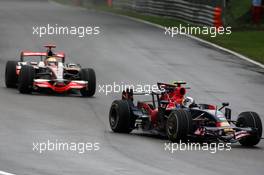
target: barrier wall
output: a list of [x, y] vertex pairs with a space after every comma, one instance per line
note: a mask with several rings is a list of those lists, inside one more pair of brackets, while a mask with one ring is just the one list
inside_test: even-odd
[[86, 6], [93, 5], [106, 4], [110, 7], [119, 9], [132, 11], [145, 14], [175, 18], [183, 20], [187, 22], [192, 23], [209, 26], [213, 26], [218, 27], [223, 25], [223, 11], [222, 11], [224, 4], [225, 0], [71, 0], [75, 5]]
[[222, 6], [223, 0], [112, 0], [112, 2], [107, 2], [114, 8], [124, 9], [127, 10], [134, 11], [145, 14], [155, 15], [169, 17], [176, 18], [184, 20], [188, 22], [204, 25], [210, 26], [214, 26], [218, 27], [222, 25]]

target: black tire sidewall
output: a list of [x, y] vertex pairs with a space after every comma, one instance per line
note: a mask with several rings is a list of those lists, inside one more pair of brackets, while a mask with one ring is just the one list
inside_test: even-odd
[[80, 72], [81, 80], [88, 81], [88, 89], [84, 88], [85, 89], [81, 89], [81, 92], [82, 96], [86, 97], [90, 97], [94, 95], [96, 90], [96, 78], [95, 71], [93, 69], [89, 68], [84, 68], [83, 70], [82, 68]]
[[[134, 123], [134, 121], [132, 117], [130, 109], [129, 104], [126, 100], [115, 100], [112, 104], [109, 113], [109, 121], [111, 129], [115, 132], [124, 133], [129, 133], [133, 130], [132, 126]], [[113, 118], [112, 113], [114, 111], [116, 115], [115, 117], [116, 117], [114, 124], [112, 124], [111, 120], [112, 116]]]
[[260, 118], [258, 114], [254, 112], [249, 111], [247, 112], [242, 112], [239, 116], [237, 120], [236, 126], [239, 127], [245, 127], [256, 128], [258, 129], [256, 134], [254, 135], [249, 136], [240, 140], [239, 141], [241, 145], [246, 146], [253, 146], [257, 144], [258, 144], [262, 136], [262, 123]]
[[[167, 121], [166, 128], [166, 132], [169, 140], [173, 142], [186, 141], [187, 141], [188, 137], [188, 133], [189, 135], [192, 131], [193, 130], [192, 125], [192, 120], [190, 112], [185, 110], [180, 109], [171, 112]], [[174, 127], [171, 131], [169, 128], [171, 127], [169, 126]], [[171, 125], [171, 122], [175, 123], [173, 124], [175, 125]], [[169, 132], [172, 131], [174, 132]]]
[[6, 63], [5, 78], [5, 83], [7, 88], [15, 88], [17, 85], [18, 77], [16, 73], [16, 67], [18, 63], [17, 61], [9, 61]]
[[28, 65], [24, 65], [26, 66], [22, 66], [21, 71], [19, 75], [18, 82], [18, 89], [20, 92], [21, 93], [27, 94], [32, 92], [33, 87], [33, 83], [35, 75], [35, 71], [33, 67]]

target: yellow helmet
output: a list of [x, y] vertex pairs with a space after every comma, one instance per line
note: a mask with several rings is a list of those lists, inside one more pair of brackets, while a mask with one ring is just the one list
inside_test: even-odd
[[45, 60], [45, 65], [52, 66], [56, 66], [58, 63], [57, 59], [54, 57], [50, 57]]
[[48, 62], [57, 62], [57, 59], [54, 57], [50, 57], [45, 60]]

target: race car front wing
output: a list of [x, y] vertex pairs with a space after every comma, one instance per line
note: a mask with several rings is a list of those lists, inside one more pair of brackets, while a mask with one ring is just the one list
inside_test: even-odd
[[33, 83], [33, 89], [36, 90], [43, 88], [47, 88], [53, 90], [54, 92], [61, 93], [66, 92], [70, 90], [75, 89], [79, 90], [84, 88], [88, 88], [88, 81], [78, 80], [55, 80], [39, 79], [35, 79]]

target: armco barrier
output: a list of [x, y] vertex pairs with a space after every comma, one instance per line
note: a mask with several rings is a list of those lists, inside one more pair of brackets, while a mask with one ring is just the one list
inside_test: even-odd
[[161, 16], [175, 18], [184, 20], [188, 22], [202, 25], [219, 27], [223, 25], [222, 19], [223, 15], [222, 8], [224, 0], [68, 0], [73, 2], [73, 4], [82, 6], [89, 5], [95, 5], [106, 4], [110, 7], [133, 11], [144, 14]]
[[210, 0], [215, 3], [209, 3], [211, 1], [206, 0], [112, 0], [111, 5], [112, 7], [122, 9], [134, 11], [141, 13], [169, 17], [176, 18], [184, 20], [188, 22], [204, 25], [218, 27], [222, 26], [222, 14], [221, 1]]

